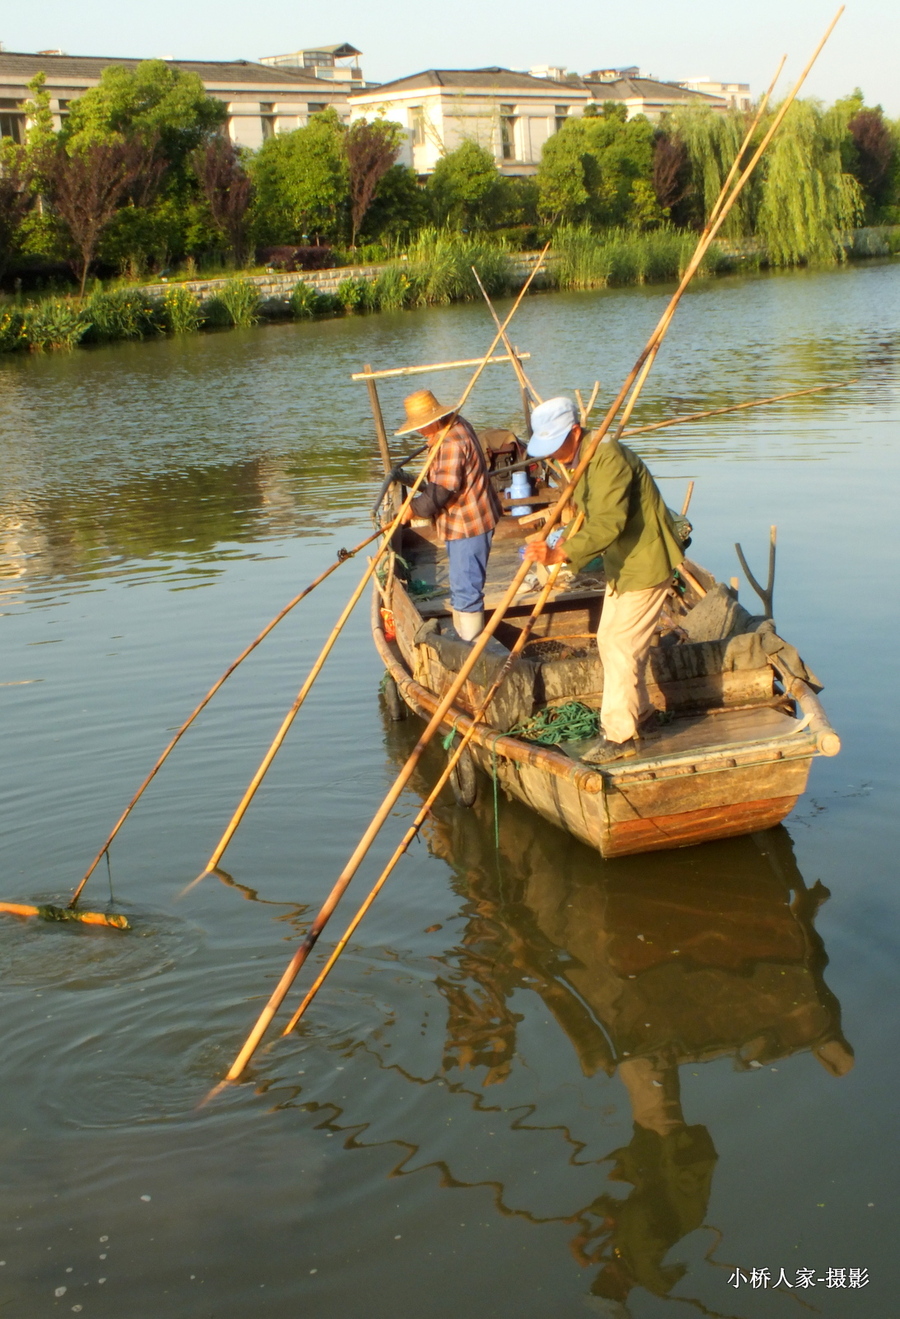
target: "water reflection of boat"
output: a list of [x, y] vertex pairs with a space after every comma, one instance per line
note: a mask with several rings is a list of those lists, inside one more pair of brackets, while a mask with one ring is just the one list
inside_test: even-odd
[[427, 834], [428, 847], [452, 868], [467, 915], [465, 932], [453, 956], [454, 970], [437, 981], [448, 1007], [444, 1073], [481, 1072], [482, 1085], [503, 1084], [515, 1065], [522, 991], [538, 994], [571, 1045], [583, 1074], [618, 1075], [627, 1091], [634, 1122], [631, 1141], [606, 1155], [609, 1181], [632, 1186], [625, 1198], [611, 1187], [566, 1219], [578, 1225], [571, 1247], [581, 1263], [598, 1269], [591, 1288], [610, 1316], [628, 1314], [623, 1305], [636, 1285], [666, 1297], [686, 1271], [683, 1264], [664, 1262], [673, 1245], [704, 1223], [717, 1155], [707, 1127], [686, 1121], [680, 1099], [679, 1067], [729, 1056], [740, 1071], [757, 1068], [808, 1050], [835, 1077], [853, 1067], [853, 1052], [842, 1034], [839, 1004], [822, 977], [828, 958], [814, 926], [815, 913], [830, 894], [819, 882], [807, 888], [797, 866], [790, 837], [783, 827], [672, 858], [661, 875], [640, 859], [624, 860], [599, 878], [594, 855], [573, 840], [563, 840], [515, 802], [501, 805], [497, 854], [491, 804], [479, 803], [472, 814], [439, 810]]

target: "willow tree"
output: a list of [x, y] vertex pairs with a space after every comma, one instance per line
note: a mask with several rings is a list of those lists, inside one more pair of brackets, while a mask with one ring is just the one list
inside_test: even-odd
[[779, 267], [806, 262], [831, 262], [844, 259], [843, 239], [861, 215], [863, 200], [858, 180], [844, 170], [841, 152], [843, 122], [833, 110], [825, 112], [816, 101], [808, 100], [794, 102], [768, 151], [757, 219], [757, 234], [767, 250], [769, 261]]
[[[715, 203], [745, 136], [749, 122], [743, 113], [736, 111], [725, 113], [704, 107], [676, 110], [665, 126], [670, 135], [682, 143], [688, 159], [695, 221], [702, 225]], [[744, 189], [723, 227], [723, 233], [732, 236], [744, 236], [752, 232], [756, 197], [752, 179], [750, 187]]]

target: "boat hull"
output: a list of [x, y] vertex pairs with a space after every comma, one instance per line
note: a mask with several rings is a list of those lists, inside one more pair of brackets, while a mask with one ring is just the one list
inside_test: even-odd
[[[807, 731], [733, 746], [706, 747], [691, 756], [662, 757], [658, 761], [618, 762], [615, 767], [592, 768], [552, 748], [539, 747], [505, 735], [487, 725], [477, 724], [468, 748], [475, 763], [510, 795], [609, 858], [698, 844], [705, 841], [740, 835], [775, 826], [788, 815], [806, 786], [812, 759], [817, 753], [815, 737]], [[403, 652], [410, 653], [413, 644], [412, 623], [420, 617], [404, 591], [395, 588], [392, 604], [400, 642], [385, 639], [376, 600], [373, 604], [373, 631], [376, 647], [404, 702], [415, 714], [430, 719], [441, 697], [415, 680]], [[473, 722], [464, 709], [452, 706], [443, 724], [464, 733]]]

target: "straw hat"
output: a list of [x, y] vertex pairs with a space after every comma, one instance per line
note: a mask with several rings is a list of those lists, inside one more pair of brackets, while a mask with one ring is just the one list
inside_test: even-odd
[[423, 427], [441, 419], [450, 416], [453, 410], [443, 407], [429, 389], [421, 389], [404, 398], [404, 404], [406, 415], [406, 423], [403, 428], [396, 431], [395, 435], [402, 435], [419, 430]]

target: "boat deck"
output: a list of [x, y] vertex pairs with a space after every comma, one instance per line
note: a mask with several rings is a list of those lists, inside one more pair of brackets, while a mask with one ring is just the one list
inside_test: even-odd
[[[439, 617], [451, 613], [449, 593], [449, 566], [446, 547], [423, 541], [416, 549], [412, 559], [412, 576], [440, 594], [414, 597], [416, 606], [423, 618]], [[490, 554], [485, 589], [485, 611], [490, 612], [500, 604], [521, 562], [519, 551], [523, 542], [517, 538], [495, 538]], [[596, 598], [603, 590], [602, 579], [583, 576], [553, 590], [548, 599], [552, 602], [564, 596], [567, 601], [572, 600]], [[540, 591], [520, 591], [516, 599], [524, 605], [532, 606]]]
[[[645, 762], [671, 756], [692, 755], [720, 748], [735, 748], [762, 740], [782, 738], [798, 732], [802, 721], [768, 705], [752, 709], [713, 713], [700, 713], [676, 718], [657, 733], [640, 740], [638, 755], [600, 768], [631, 769]], [[576, 760], [596, 741], [591, 739], [583, 742], [564, 743], [558, 748]]]

